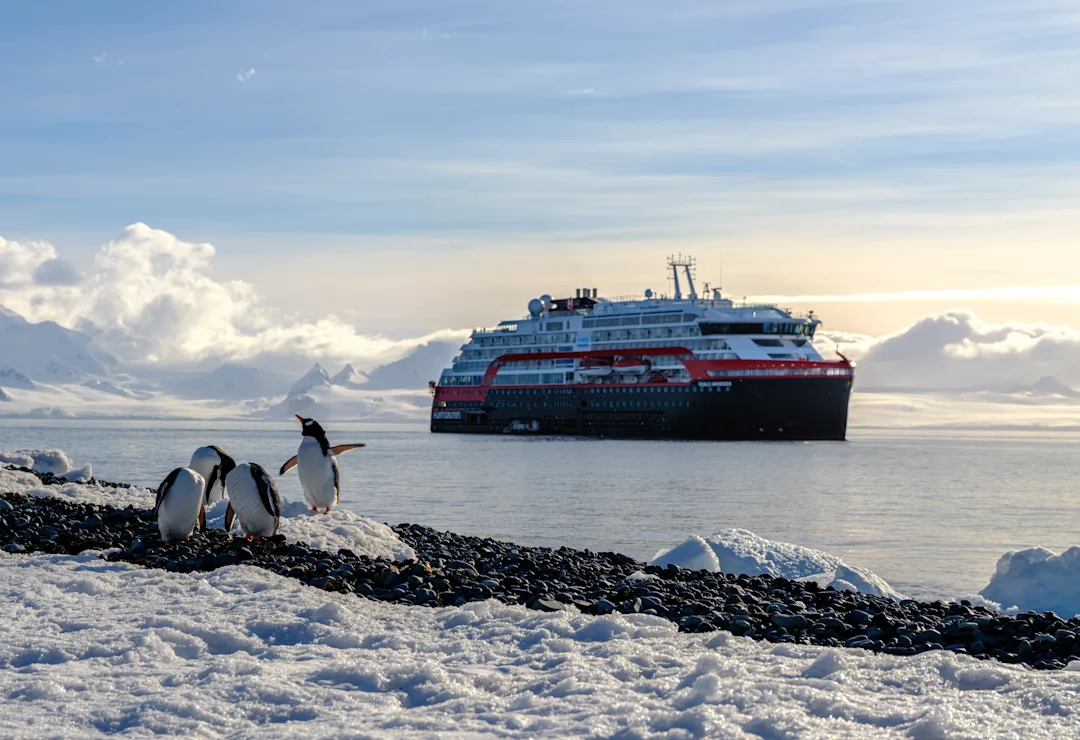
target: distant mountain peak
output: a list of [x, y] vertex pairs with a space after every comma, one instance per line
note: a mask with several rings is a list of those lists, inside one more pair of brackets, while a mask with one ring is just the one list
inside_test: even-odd
[[1044, 376], [1030, 385], [1016, 385], [998, 390], [1006, 393], [1030, 396], [1058, 396], [1070, 398], [1080, 398], [1080, 392], [1062, 383], [1053, 376]]
[[340, 371], [330, 378], [332, 384], [345, 386], [358, 385], [364, 383], [366, 379], [365, 375], [359, 372], [350, 364], [346, 364]]
[[1062, 383], [1053, 376], [1043, 376], [1030, 386], [1030, 390], [1039, 393], [1076, 397], [1080, 396], [1080, 393], [1068, 386]]
[[1, 387], [0, 390], [0, 402], [4, 402], [12, 400], [11, 396], [6, 393]]
[[292, 386], [288, 395], [293, 397], [302, 395], [307, 393], [317, 386], [332, 386], [333, 382], [324, 368], [319, 363], [315, 363], [313, 367], [299, 380]]

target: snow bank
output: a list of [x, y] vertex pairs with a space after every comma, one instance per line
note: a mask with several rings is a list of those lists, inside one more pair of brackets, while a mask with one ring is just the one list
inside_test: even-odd
[[998, 561], [996, 571], [987, 586], [980, 592], [980, 596], [1008, 608], [1012, 607], [1020, 611], [1051, 611], [1066, 619], [1080, 613], [1080, 547], [1072, 547], [1059, 555], [1045, 548], [1038, 547], [1017, 551], [1006, 552]]
[[[282, 497], [282, 518], [279, 531], [289, 542], [305, 542], [313, 547], [335, 553], [340, 549], [349, 549], [358, 555], [375, 558], [380, 557], [402, 561], [416, 559], [415, 551], [408, 545], [402, 542], [388, 526], [347, 510], [337, 509], [327, 514], [313, 514], [303, 502], [290, 502]], [[207, 521], [209, 528], [224, 529], [224, 516], [228, 503], [227, 499], [218, 502], [207, 511]]]
[[64, 451], [53, 449], [47, 450], [30, 450], [0, 451], [0, 463], [29, 468], [41, 473], [50, 473], [59, 477], [65, 477], [75, 481], [88, 481], [93, 477], [91, 464], [87, 464], [76, 470], [73, 463]]
[[210, 737], [434, 736], [438, 733], [476, 736], [619, 737], [1061, 737], [1074, 735], [1080, 701], [1080, 674], [1036, 672], [939, 651], [907, 658], [793, 645], [768, 645], [725, 634], [679, 635], [671, 622], [646, 615], [583, 616], [573, 611], [547, 614], [489, 602], [437, 609], [406, 607], [320, 591], [253, 567], [230, 567], [208, 574], [174, 574], [86, 557], [0, 555], [0, 603], [4, 604], [5, 633], [0, 645], [0, 695], [5, 698], [0, 737], [95, 737], [117, 733]]
[[659, 551], [650, 564], [662, 566], [671, 564], [690, 569], [704, 569], [729, 573], [753, 575], [767, 574], [794, 580], [814, 580], [820, 585], [898, 599], [903, 598], [885, 580], [868, 570], [848, 565], [839, 558], [826, 552], [793, 544], [768, 540], [744, 529], [727, 529], [704, 538], [695, 535], [671, 549]]

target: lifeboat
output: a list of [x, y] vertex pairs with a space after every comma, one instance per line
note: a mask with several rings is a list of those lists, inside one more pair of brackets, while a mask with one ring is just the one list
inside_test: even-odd
[[610, 361], [586, 357], [581, 360], [577, 370], [578, 374], [584, 377], [605, 377], [611, 375], [614, 371]]
[[612, 365], [615, 372], [622, 374], [633, 375], [640, 375], [649, 371], [651, 366], [645, 358], [623, 358], [614, 361]]

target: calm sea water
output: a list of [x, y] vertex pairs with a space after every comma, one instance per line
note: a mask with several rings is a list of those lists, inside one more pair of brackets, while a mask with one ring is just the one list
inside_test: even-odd
[[[694, 533], [703, 535], [736, 526], [770, 538], [824, 549], [881, 575], [901, 591], [923, 598], [974, 593], [986, 584], [1002, 552], [1040, 544], [1058, 552], [1080, 541], [1080, 434], [899, 432], [855, 429], [845, 443], [707, 443], [433, 435], [423, 427], [396, 425], [327, 424], [331, 443], [366, 441], [368, 448], [342, 455], [342, 505], [385, 522], [417, 522], [462, 533], [496, 537], [524, 544], [614, 550], [644, 559]], [[38, 422], [1, 420], [0, 449], [48, 447], [65, 449], [77, 464], [92, 462], [97, 477], [154, 486], [174, 467], [186, 464], [194, 447], [213, 442], [241, 461], [256, 461], [273, 470], [294, 453], [300, 436], [296, 424], [200, 424], [180, 422]], [[294, 471], [280, 479], [282, 494], [294, 500], [302, 497]]]

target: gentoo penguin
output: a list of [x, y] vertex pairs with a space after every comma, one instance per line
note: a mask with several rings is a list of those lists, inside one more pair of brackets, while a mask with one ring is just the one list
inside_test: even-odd
[[262, 537], [271, 536], [277, 533], [281, 512], [281, 503], [276, 483], [261, 466], [255, 463], [242, 463], [234, 468], [227, 476], [226, 484], [229, 495], [229, 501], [225, 515], [225, 532], [231, 531], [234, 517], [239, 519], [240, 527], [248, 537]]
[[176, 468], [168, 475], [158, 488], [154, 512], [157, 518], [159, 532], [163, 542], [187, 541], [191, 536], [197, 521], [201, 528], [205, 528], [205, 518], [204, 495], [205, 480], [199, 473], [189, 468]]
[[206, 481], [205, 504], [209, 506], [225, 497], [226, 493], [225, 479], [229, 472], [236, 467], [235, 461], [217, 446], [212, 445], [197, 448], [190, 459], [189, 467], [199, 473]]
[[295, 415], [302, 425], [302, 438], [297, 454], [281, 466], [279, 474], [283, 474], [296, 465], [305, 499], [314, 512], [328, 513], [339, 500], [339, 472], [335, 456], [346, 451], [363, 447], [363, 443], [330, 446], [324, 431], [316, 420]]

